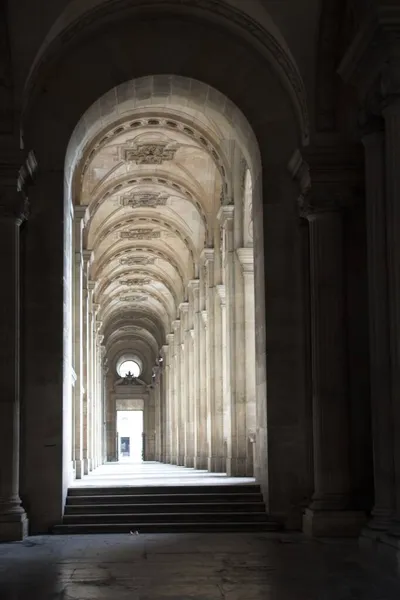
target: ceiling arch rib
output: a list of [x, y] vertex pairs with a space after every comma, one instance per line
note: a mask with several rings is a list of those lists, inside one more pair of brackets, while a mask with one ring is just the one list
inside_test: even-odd
[[170, 322], [174, 319], [176, 310], [175, 305], [173, 301], [168, 302], [166, 297], [158, 290], [154, 288], [152, 284], [148, 284], [143, 286], [135, 285], [131, 287], [125, 286], [115, 288], [102, 297], [103, 315], [108, 307], [112, 302], [118, 301], [122, 303], [130, 303], [134, 305], [145, 303], [149, 303], [153, 300], [159, 303], [163, 308]]

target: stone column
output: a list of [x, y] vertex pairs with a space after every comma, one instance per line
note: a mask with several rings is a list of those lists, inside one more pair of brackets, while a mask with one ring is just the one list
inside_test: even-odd
[[168, 344], [168, 350], [166, 358], [166, 380], [167, 378], [166, 387], [166, 425], [165, 442], [166, 462], [172, 465], [173, 451], [173, 434], [172, 430], [173, 414], [173, 402], [174, 370], [173, 371], [174, 337], [173, 333], [166, 336]]
[[199, 468], [201, 463], [199, 442], [200, 438], [199, 427], [200, 429], [200, 328], [201, 324], [199, 292], [200, 292], [200, 281], [198, 279], [189, 281], [188, 287], [191, 297], [191, 301], [193, 305], [193, 365], [191, 378], [192, 392], [193, 418], [193, 453], [194, 459], [193, 464], [194, 468]]
[[221, 376], [220, 367], [220, 362], [216, 360], [219, 355], [216, 352], [216, 325], [215, 321], [216, 307], [215, 270], [215, 260], [214, 249], [208, 248], [203, 250], [202, 257], [205, 268], [205, 301], [207, 317], [206, 324], [206, 387], [207, 409], [207, 450], [208, 470], [212, 472], [221, 472], [225, 470], [223, 446], [223, 413], [221, 404], [222, 398], [216, 395], [218, 391], [218, 382]]
[[346, 375], [346, 350], [343, 260], [343, 231], [342, 216], [339, 203], [330, 197], [330, 192], [322, 187], [319, 197], [311, 195], [311, 202], [303, 205], [303, 214], [309, 221], [312, 342], [313, 427], [314, 447], [314, 492], [311, 503], [303, 518], [303, 528], [305, 533], [316, 536], [357, 535], [364, 522], [364, 514], [348, 510], [350, 505], [350, 482], [349, 412]]
[[182, 426], [184, 454], [183, 461], [184, 466], [189, 467], [193, 467], [193, 456], [190, 457], [191, 442], [192, 438], [191, 433], [191, 413], [190, 400], [189, 377], [190, 343], [190, 333], [188, 328], [189, 314], [189, 302], [184, 302], [179, 305], [181, 320], [181, 392]]
[[74, 419], [73, 441], [75, 474], [77, 479], [81, 479], [84, 473], [83, 450], [83, 436], [84, 418], [83, 414], [84, 392], [84, 355], [83, 336], [85, 315], [84, 296], [84, 278], [85, 268], [83, 256], [83, 234], [87, 211], [87, 206], [74, 206], [74, 249], [75, 253], [74, 270], [74, 303], [73, 307], [74, 323], [73, 348], [73, 365], [76, 379], [74, 389], [73, 409]]
[[386, 216], [384, 142], [384, 133], [378, 130], [363, 137], [366, 162], [366, 215], [368, 259], [369, 306], [370, 366], [371, 404], [373, 444], [375, 501], [371, 519], [368, 524], [369, 529], [380, 531], [387, 530], [394, 510], [393, 424], [391, 411], [390, 380], [390, 343], [388, 305], [388, 280], [386, 256]]
[[228, 451], [228, 442], [231, 438], [231, 408], [230, 397], [227, 391], [228, 387], [227, 382], [227, 330], [226, 307], [226, 302], [225, 285], [217, 285], [217, 291], [220, 304], [221, 324], [221, 335], [220, 342], [221, 360], [222, 376], [221, 385], [222, 389], [223, 431], [223, 447], [224, 464], [223, 471], [226, 470]]
[[20, 252], [19, 227], [27, 215], [28, 208], [27, 199], [22, 191], [18, 192], [15, 175], [9, 186], [0, 186], [0, 250], [2, 295], [1, 299], [0, 322], [1, 341], [0, 348], [1, 389], [0, 400], [0, 448], [1, 456], [0, 479], [0, 542], [16, 541], [21, 540], [28, 534], [28, 520], [19, 495], [20, 429], [20, 320]]
[[230, 436], [227, 440], [227, 462], [226, 471], [229, 476], [246, 476], [246, 459], [247, 443], [245, 409], [244, 394], [242, 390], [243, 385], [238, 385], [242, 374], [238, 372], [236, 362], [238, 339], [238, 326], [235, 277], [236, 265], [234, 234], [234, 207], [230, 205], [221, 206], [218, 217], [222, 227], [223, 239], [222, 264], [223, 282], [225, 287], [226, 301], [226, 391], [230, 408]]
[[383, 83], [388, 86], [385, 106], [383, 112], [385, 123], [386, 147], [386, 203], [387, 251], [388, 279], [390, 348], [392, 425], [394, 433], [394, 465], [395, 487], [395, 513], [389, 533], [400, 538], [400, 404], [399, 400], [400, 396], [400, 242], [399, 238], [400, 214], [400, 90], [400, 64], [397, 69], [387, 74], [388, 80]]
[[255, 366], [256, 362], [255, 343], [255, 310], [254, 287], [254, 263], [253, 248], [239, 248], [237, 253], [242, 269], [244, 288], [244, 345], [245, 351], [244, 355], [245, 381], [245, 401], [247, 442], [246, 471], [247, 476], [254, 477], [254, 442], [256, 431], [256, 379]]

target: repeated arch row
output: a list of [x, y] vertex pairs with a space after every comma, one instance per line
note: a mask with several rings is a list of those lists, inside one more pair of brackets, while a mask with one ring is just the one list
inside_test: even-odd
[[174, 194], [184, 200], [191, 202], [196, 209], [202, 221], [207, 233], [211, 225], [209, 219], [199, 198], [201, 198], [202, 190], [196, 189], [193, 183], [170, 173], [157, 170], [156, 176], [150, 171], [148, 175], [142, 175], [133, 178], [131, 174], [125, 175], [120, 177], [116, 186], [114, 182], [108, 184], [101, 193], [94, 197], [89, 207], [88, 229], [89, 228], [97, 212], [104, 202], [115, 194], [121, 194], [128, 188], [136, 189], [136, 186], [158, 189]]
[[165, 343], [165, 334], [162, 328], [162, 324], [158, 318], [152, 320], [151, 316], [141, 308], [140, 310], [131, 310], [126, 313], [117, 313], [113, 315], [109, 322], [106, 323], [103, 328], [105, 337], [105, 342], [117, 331], [123, 331], [127, 328], [136, 327], [140, 329], [145, 329], [156, 341], [159, 348]]
[[[138, 285], [130, 287], [126, 287], [122, 286], [123, 290], [117, 288], [111, 291], [107, 295], [103, 297], [103, 315], [107, 315], [107, 309], [114, 301], [122, 301], [119, 299], [121, 295], [128, 297], [132, 296], [132, 304], [134, 305], [141, 304], [141, 301], [136, 301], [133, 299], [142, 296], [149, 297], [151, 298], [162, 306], [169, 320], [170, 321], [174, 320], [174, 312], [175, 306], [173, 302], [169, 305], [166, 298], [163, 294], [156, 290], [149, 284], [142, 287]], [[173, 308], [171, 311], [171, 305], [172, 304]]]
[[164, 248], [161, 250], [155, 247], [148, 241], [141, 240], [136, 242], [133, 241], [127, 246], [126, 242], [120, 250], [121, 242], [115, 246], [109, 251], [105, 253], [96, 269], [93, 269], [93, 274], [95, 278], [99, 278], [100, 274], [109, 266], [110, 261], [114, 260], [125, 261], [129, 261], [132, 257], [132, 253], [135, 252], [135, 258], [139, 258], [142, 254], [144, 257], [149, 256], [169, 262], [176, 272], [182, 285], [182, 295], [184, 295], [185, 283], [189, 278], [185, 275], [183, 265], [178, 262], [170, 251]]
[[[157, 316], [162, 325], [162, 330], [167, 332], [170, 328], [170, 316], [167, 309], [162, 301], [156, 297], [154, 293], [146, 293], [146, 295], [151, 297], [151, 303], [146, 303], [146, 310], [148, 315], [156, 317]], [[104, 303], [104, 307], [102, 307], [102, 317], [104, 321], [108, 320], [115, 310], [121, 308], [121, 301], [115, 297], [109, 301]], [[142, 302], [136, 302], [133, 300], [126, 303], [126, 306], [130, 308], [139, 310], [144, 303]], [[144, 296], [144, 292], [140, 293]]]
[[104, 230], [98, 232], [97, 237], [93, 241], [93, 247], [99, 246], [110, 235], [124, 231], [128, 227], [133, 226], [139, 229], [144, 225], [151, 225], [156, 224], [177, 236], [187, 248], [193, 264], [198, 257], [198, 253], [194, 244], [190, 238], [190, 232], [182, 231], [182, 226], [168, 217], [157, 212], [146, 209], [138, 208], [132, 210], [137, 214], [127, 219], [123, 217], [115, 223], [109, 224], [109, 221], [116, 219], [115, 213], [104, 223]]
[[172, 297], [175, 305], [178, 306], [179, 302], [171, 280], [163, 273], [158, 269], [152, 269], [149, 267], [143, 267], [139, 265], [136, 267], [124, 268], [118, 271], [118, 273], [114, 275], [114, 279], [109, 279], [110, 275], [106, 278], [104, 282], [99, 285], [96, 291], [97, 297], [100, 298], [107, 293], [108, 288], [114, 284], [116, 279], [125, 279], [129, 280], [129, 278], [144, 277], [142, 278], [150, 277], [164, 286]]
[[141, 116], [132, 120], [126, 121], [126, 116], [116, 128], [114, 124], [109, 131], [105, 130], [97, 137], [101, 137], [100, 141], [94, 142], [92, 147], [89, 146], [86, 151], [87, 156], [82, 169], [82, 178], [89, 167], [90, 163], [96, 156], [98, 152], [111, 142], [116, 142], [118, 138], [130, 131], [137, 131], [141, 128], [158, 128], [162, 127], [171, 131], [178, 131], [190, 140], [198, 142], [198, 146], [207, 152], [212, 159], [218, 170], [223, 181], [223, 186], [224, 194], [228, 194], [230, 189], [228, 176], [229, 170], [228, 161], [222, 149], [210, 130], [207, 131], [197, 123], [195, 119], [188, 120], [184, 115], [171, 114], [167, 114], [160, 119], [158, 112], [151, 116]]

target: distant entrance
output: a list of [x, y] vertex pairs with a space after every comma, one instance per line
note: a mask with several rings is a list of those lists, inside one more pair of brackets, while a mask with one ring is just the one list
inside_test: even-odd
[[118, 454], [118, 462], [133, 462], [135, 463], [142, 462], [143, 458], [143, 410], [119, 411], [117, 413]]

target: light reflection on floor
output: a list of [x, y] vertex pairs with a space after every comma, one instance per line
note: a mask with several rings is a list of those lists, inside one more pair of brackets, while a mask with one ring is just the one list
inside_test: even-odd
[[84, 487], [99, 486], [103, 487], [120, 486], [134, 486], [157, 485], [175, 486], [180, 485], [216, 485], [251, 483], [256, 481], [252, 478], [232, 478], [223, 473], [219, 474], [182, 467], [154, 462], [138, 463], [129, 462], [128, 460], [124, 460], [118, 463], [109, 463], [101, 466], [80, 480], [75, 480], [70, 487]]

